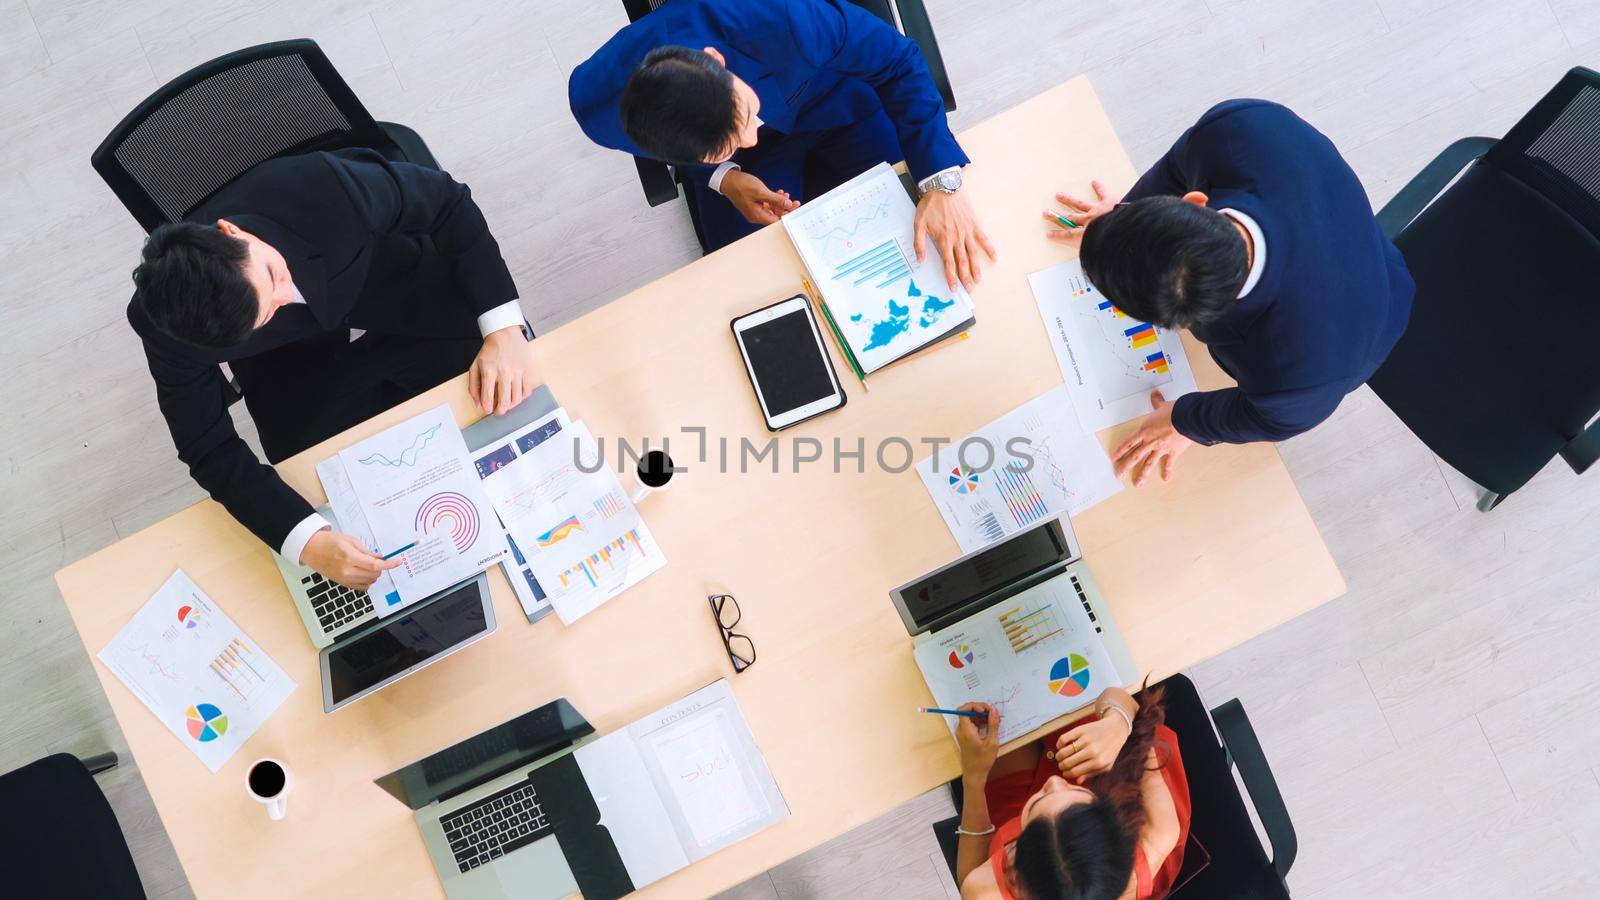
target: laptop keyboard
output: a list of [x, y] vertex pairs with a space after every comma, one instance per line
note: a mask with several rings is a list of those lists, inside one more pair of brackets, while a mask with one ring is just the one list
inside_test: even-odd
[[538, 801], [531, 783], [522, 783], [441, 818], [440, 823], [444, 830], [459, 870], [464, 873], [531, 843], [551, 827]]
[[301, 580], [319, 624], [324, 632], [331, 632], [365, 615], [372, 607], [370, 599], [365, 592], [357, 591], [327, 579], [320, 573], [314, 572]]

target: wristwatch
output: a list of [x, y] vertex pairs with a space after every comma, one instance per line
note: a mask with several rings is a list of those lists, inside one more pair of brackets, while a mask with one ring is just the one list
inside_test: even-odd
[[963, 183], [962, 173], [960, 167], [954, 167], [935, 174], [918, 183], [919, 190], [925, 194], [935, 190], [951, 194], [960, 189]]

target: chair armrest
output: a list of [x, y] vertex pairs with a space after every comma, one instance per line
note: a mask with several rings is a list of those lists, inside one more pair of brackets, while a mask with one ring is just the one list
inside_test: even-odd
[[407, 126], [395, 123], [381, 121], [376, 123], [389, 139], [394, 142], [407, 162], [438, 171], [440, 167], [431, 150], [416, 131]]
[[1596, 416], [1579, 434], [1559, 450], [1560, 456], [1576, 474], [1583, 474], [1600, 456], [1600, 415]]
[[640, 181], [649, 205], [653, 207], [672, 202], [679, 197], [678, 185], [673, 176], [672, 170], [665, 164], [656, 160], [635, 156], [634, 160]]
[[1452, 143], [1409, 182], [1386, 204], [1376, 217], [1383, 232], [1390, 240], [1394, 240], [1465, 167], [1482, 156], [1497, 143], [1496, 139], [1484, 137], [1467, 137]]
[[1234, 698], [1213, 709], [1211, 715], [1228, 754], [1230, 765], [1237, 768], [1271, 845], [1273, 866], [1280, 880], [1285, 878], [1297, 854], [1297, 839], [1292, 822], [1258, 739], [1240, 702]]

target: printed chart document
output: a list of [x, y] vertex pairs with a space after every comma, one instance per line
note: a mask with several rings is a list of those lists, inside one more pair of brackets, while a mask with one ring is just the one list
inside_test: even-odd
[[1151, 413], [1150, 392], [1158, 388], [1167, 400], [1198, 390], [1178, 333], [1135, 320], [1120, 311], [1087, 280], [1079, 261], [1073, 260], [1028, 276], [1071, 400], [1083, 430], [1093, 432]]
[[600, 459], [598, 447], [583, 421], [562, 426], [556, 437], [531, 435], [517, 441], [512, 459], [501, 455], [499, 465], [482, 483], [531, 573], [563, 622], [569, 625], [665, 565], [665, 557], [610, 467], [587, 473], [577, 467], [580, 460], [587, 468]]
[[415, 542], [415, 546], [398, 556], [402, 564], [388, 573], [404, 604], [416, 602], [481, 572], [502, 559], [507, 548], [448, 405], [441, 405], [339, 452], [338, 458], [371, 532], [373, 550], [381, 555]]
[[[335, 528], [354, 537], [367, 547], [376, 549], [378, 545], [359, 500], [350, 482], [341, 458], [336, 455], [324, 460], [315, 467], [328, 498]], [[382, 618], [407, 606], [389, 572], [381, 572], [367, 592], [374, 608]]]
[[[938, 706], [951, 709], [969, 701], [995, 705], [1001, 716], [1000, 741], [1004, 743], [1093, 702], [1102, 689], [1125, 684], [1075, 592], [1069, 578], [1055, 577], [945, 629], [920, 637], [913, 653]], [[954, 736], [955, 717], [944, 717]]]
[[[965, 554], [1063, 512], [1075, 515], [1122, 490], [1108, 457], [1094, 437], [1080, 429], [1065, 386], [1058, 386], [917, 464], [917, 472]], [[982, 472], [961, 465], [958, 448], [973, 438], [982, 438], [994, 451], [993, 464]], [[991, 459], [980, 444], [971, 444], [967, 454], [968, 461], [979, 465]]]
[[601, 822], [609, 830], [635, 887], [642, 887], [788, 817], [788, 810], [725, 678], [576, 751], [576, 760], [600, 807]]
[[926, 260], [918, 264], [913, 243], [915, 207], [893, 168], [884, 162], [783, 217], [782, 222], [818, 289], [865, 372], [869, 374], [923, 347], [969, 328], [975, 322], [972, 300], [963, 287], [951, 295], [941, 258], [930, 245]]
[[294, 690], [297, 684], [213, 603], [181, 569], [175, 572], [97, 656], [134, 693], [161, 722], [215, 774]]
[[[476, 451], [474, 466], [479, 478], [486, 482], [486, 490], [492, 498], [502, 482], [516, 477], [515, 473], [507, 473], [506, 467], [525, 453], [561, 433], [570, 421], [565, 409], [557, 408], [549, 414]], [[526, 556], [521, 550], [508, 529], [506, 537], [511, 556], [501, 564], [530, 622], [537, 621], [554, 610], [552, 602], [530, 567]], [[493, 488], [487, 487], [492, 480]]]

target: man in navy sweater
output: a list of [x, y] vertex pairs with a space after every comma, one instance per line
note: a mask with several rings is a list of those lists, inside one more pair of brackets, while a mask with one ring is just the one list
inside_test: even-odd
[[1385, 359], [1407, 326], [1415, 286], [1400, 253], [1380, 231], [1362, 185], [1330, 141], [1288, 109], [1264, 100], [1225, 101], [1205, 113], [1118, 203], [1095, 181], [1093, 202], [1058, 194], [1076, 228], [1054, 228], [1049, 237], [1080, 246], [1085, 274], [1117, 307], [1132, 316], [1168, 328], [1189, 328], [1239, 386], [1185, 395], [1170, 403], [1155, 391], [1154, 411], [1114, 454], [1118, 476], [1131, 472], [1136, 486], [1152, 473], [1169, 480], [1176, 457], [1191, 445], [1285, 440], [1326, 420], [1345, 395], [1366, 381]]
[[804, 177], [809, 169], [825, 169], [819, 190], [839, 184], [882, 162], [904, 161], [924, 192], [916, 214], [915, 253], [925, 259], [929, 237], [940, 253], [953, 290], [958, 279], [970, 289], [981, 277], [980, 257], [994, 253], [960, 187], [967, 157], [948, 128], [942, 99], [916, 44], [870, 13], [845, 0], [673, 0], [621, 30], [574, 70], [569, 80], [569, 105], [586, 135], [599, 145], [677, 165], [691, 183], [707, 244], [713, 250], [771, 223], [806, 199]]

